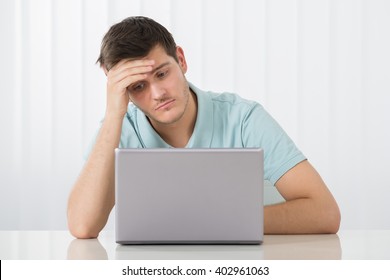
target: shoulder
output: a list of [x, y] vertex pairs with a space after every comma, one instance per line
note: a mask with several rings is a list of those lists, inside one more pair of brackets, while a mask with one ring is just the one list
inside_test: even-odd
[[213, 102], [218, 105], [219, 104], [226, 106], [249, 108], [251, 108], [257, 106], [258, 104], [257, 102], [243, 98], [237, 94], [235, 93], [226, 92], [220, 93], [208, 92], [209, 96], [212, 101]]
[[225, 92], [223, 93], [219, 93], [211, 94], [211, 101], [216, 112], [227, 112], [230, 117], [238, 118], [245, 122], [254, 118], [260, 120], [262, 120], [269, 115], [261, 104], [257, 102], [252, 100], [246, 99], [234, 93]]
[[252, 110], [257, 107], [260, 109], [263, 107], [257, 102], [252, 100], [246, 99], [235, 93], [228, 92], [224, 92], [204, 91], [199, 89], [195, 87], [191, 84], [191, 89], [196, 93], [197, 97], [203, 101], [213, 105], [214, 109], [219, 110], [225, 111], [226, 110], [230, 111], [231, 110], [247, 112]]

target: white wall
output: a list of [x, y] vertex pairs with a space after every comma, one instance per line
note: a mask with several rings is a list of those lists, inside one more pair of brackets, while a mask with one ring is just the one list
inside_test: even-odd
[[322, 175], [339, 203], [343, 218], [341, 228], [346, 229], [390, 229], [390, 212], [387, 207], [390, 196], [389, 162], [390, 158], [390, 112], [390, 1], [383, 0], [169, 0], [0, 0], [0, 121], [1, 135], [0, 156], [0, 229], [66, 229], [66, 202], [70, 188], [83, 164], [83, 154], [104, 113], [105, 91], [105, 78], [95, 63], [99, 50], [101, 38], [110, 25], [128, 16], [140, 14], [152, 17], [170, 29], [179, 45], [184, 48], [189, 65], [188, 79], [202, 88], [219, 91], [233, 91], [262, 103], [281, 124]]

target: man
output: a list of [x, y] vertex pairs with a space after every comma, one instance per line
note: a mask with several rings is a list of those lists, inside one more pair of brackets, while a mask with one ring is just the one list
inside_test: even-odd
[[172, 36], [163, 26], [146, 17], [131, 17], [111, 27], [103, 39], [100, 55], [98, 61], [107, 77], [107, 103], [105, 116], [93, 147], [83, 169], [70, 194], [68, 208], [68, 222], [71, 233], [78, 238], [96, 238], [106, 223], [110, 212], [114, 205], [114, 149], [118, 147], [146, 148], [161, 147], [185, 147], [189, 148], [210, 147], [262, 147], [265, 153], [265, 178], [273, 183], [286, 201], [282, 203], [264, 207], [264, 230], [266, 234], [329, 233], [337, 233], [340, 222], [340, 213], [336, 202], [319, 175], [280, 127], [257, 102], [245, 100], [234, 94], [217, 94], [205, 92], [188, 83], [185, 76], [187, 65], [183, 49], [176, 45]]

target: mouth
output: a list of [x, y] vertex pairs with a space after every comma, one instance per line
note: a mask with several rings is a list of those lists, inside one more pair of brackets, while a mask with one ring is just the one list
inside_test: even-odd
[[161, 110], [168, 109], [175, 101], [175, 99], [170, 99], [158, 105], [155, 109], [157, 112], [157, 110]]

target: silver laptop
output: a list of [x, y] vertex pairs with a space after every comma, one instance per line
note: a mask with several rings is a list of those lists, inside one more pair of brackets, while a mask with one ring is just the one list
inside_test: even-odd
[[116, 149], [115, 153], [116, 217], [116, 242], [122, 244], [260, 244], [263, 239], [263, 149]]

